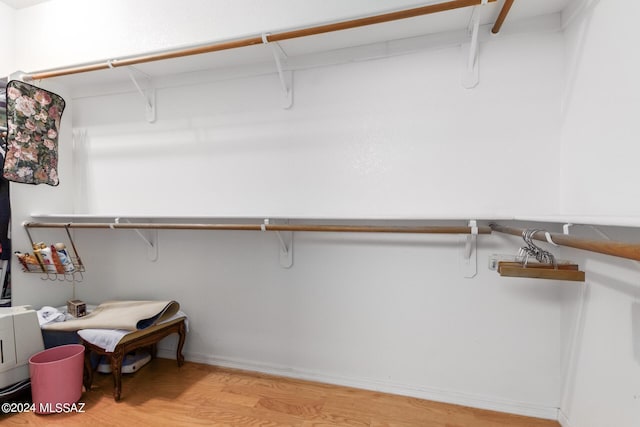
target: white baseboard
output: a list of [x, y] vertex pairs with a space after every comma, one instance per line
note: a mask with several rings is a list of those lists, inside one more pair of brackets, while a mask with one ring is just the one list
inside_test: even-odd
[[[558, 408], [532, 403], [505, 400], [459, 392], [374, 380], [338, 376], [304, 370], [283, 366], [279, 366], [250, 361], [217, 357], [210, 355], [195, 353], [185, 353], [185, 359], [192, 362], [263, 373], [292, 378], [357, 388], [419, 398], [434, 401], [455, 404], [470, 407], [520, 415], [554, 420], [558, 420]], [[158, 348], [158, 357], [164, 358], [175, 359], [175, 348]]]
[[560, 409], [558, 412], [558, 421], [562, 427], [572, 427], [572, 426], [567, 415]]

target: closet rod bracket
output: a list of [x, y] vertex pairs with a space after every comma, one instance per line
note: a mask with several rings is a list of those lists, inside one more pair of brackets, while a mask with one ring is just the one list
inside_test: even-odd
[[479, 82], [478, 57], [478, 45], [480, 21], [480, 10], [481, 6], [487, 4], [487, 0], [483, 0], [482, 5], [474, 6], [469, 24], [467, 29], [470, 39], [468, 43], [464, 43], [462, 46], [463, 65], [461, 81], [463, 87], [467, 89], [471, 89], [477, 86]]
[[460, 258], [460, 267], [465, 278], [473, 278], [477, 273], [477, 236], [479, 232], [476, 220], [470, 220], [468, 225], [470, 228], [470, 234], [461, 235], [464, 243]]
[[[140, 229], [133, 229], [138, 235], [145, 243], [147, 247], [147, 255], [149, 260], [153, 262], [158, 260], [158, 229], [145, 229], [146, 236]], [[109, 228], [114, 229], [116, 228], [113, 225], [121, 223], [122, 219], [118, 217], [114, 219], [114, 224]], [[127, 219], [123, 219], [128, 223], [131, 223], [131, 221]]]
[[[274, 230], [279, 243], [279, 260], [281, 267], [286, 268], [292, 267], [293, 263], [293, 231], [284, 231]], [[264, 221], [261, 225], [261, 231], [267, 231], [270, 224], [270, 219], [264, 219]], [[288, 220], [286, 220], [284, 224], [288, 224]]]
[[284, 71], [282, 66], [281, 57], [282, 55], [285, 59], [288, 56], [277, 42], [270, 42], [268, 39], [270, 33], [262, 33], [262, 42], [270, 47], [273, 56], [282, 90], [284, 94], [283, 103], [283, 109], [290, 109], [293, 104], [293, 71]]
[[[131, 81], [140, 95], [144, 98], [145, 115], [146, 119], [150, 124], [156, 121], [156, 92], [153, 86], [151, 78], [149, 75], [132, 66], [126, 66], [125, 68]], [[132, 70], [137, 72], [141, 79], [145, 81], [146, 90], [142, 88]], [[107, 63], [110, 69], [114, 68], [113, 61], [108, 61]]]

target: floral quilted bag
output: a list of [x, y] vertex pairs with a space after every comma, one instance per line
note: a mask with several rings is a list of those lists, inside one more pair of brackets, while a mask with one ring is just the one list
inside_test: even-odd
[[23, 82], [13, 80], [8, 83], [6, 91], [7, 105], [7, 150], [3, 170], [3, 176], [8, 180], [16, 182], [34, 184], [46, 184], [54, 186], [59, 184], [57, 167], [58, 159], [58, 135], [62, 114], [65, 107], [65, 102], [63, 98], [56, 94]]

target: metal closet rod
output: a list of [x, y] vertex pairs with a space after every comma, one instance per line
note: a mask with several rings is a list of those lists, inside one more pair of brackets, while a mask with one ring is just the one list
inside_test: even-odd
[[[549, 233], [552, 242], [558, 245], [609, 255], [640, 261], [640, 245], [613, 241], [601, 241], [584, 239], [557, 233]], [[492, 222], [489, 226], [493, 231], [519, 236], [523, 236], [524, 229], [499, 225]], [[546, 231], [538, 231], [532, 235], [534, 239], [547, 242]]]
[[[494, 2], [498, 0], [453, 0], [447, 2], [432, 4], [420, 7], [375, 15], [367, 17], [343, 21], [300, 29], [264, 35], [264, 41], [262, 34], [246, 38], [221, 42], [200, 46], [144, 55], [112, 60], [77, 66], [24, 74], [21, 79], [28, 80], [39, 80], [61, 76], [94, 71], [149, 62], [176, 58], [260, 44], [266, 41], [275, 42], [302, 37], [355, 28], [425, 15], [472, 6], [476, 6], [488, 2]], [[497, 34], [508, 9], [503, 8], [501, 14], [502, 18], [491, 31]]]
[[[26, 222], [22, 225], [26, 228], [73, 228], [96, 229], [149, 229], [172, 230], [229, 230], [252, 231], [293, 231], [316, 232], [349, 232], [382, 233], [449, 234], [472, 234], [472, 227], [466, 226], [426, 226], [422, 227], [406, 226], [377, 226], [343, 225], [299, 224], [200, 224], [160, 223], [52, 223]], [[491, 229], [486, 226], [480, 226], [476, 228], [478, 234], [491, 234]]]

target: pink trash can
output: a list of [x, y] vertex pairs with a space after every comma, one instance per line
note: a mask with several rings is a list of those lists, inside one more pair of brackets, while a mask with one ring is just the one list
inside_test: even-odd
[[29, 363], [31, 381], [32, 397], [35, 413], [46, 414], [59, 412], [78, 402], [82, 394], [82, 385], [84, 361], [84, 346], [79, 344], [71, 344], [50, 348], [30, 356]]

